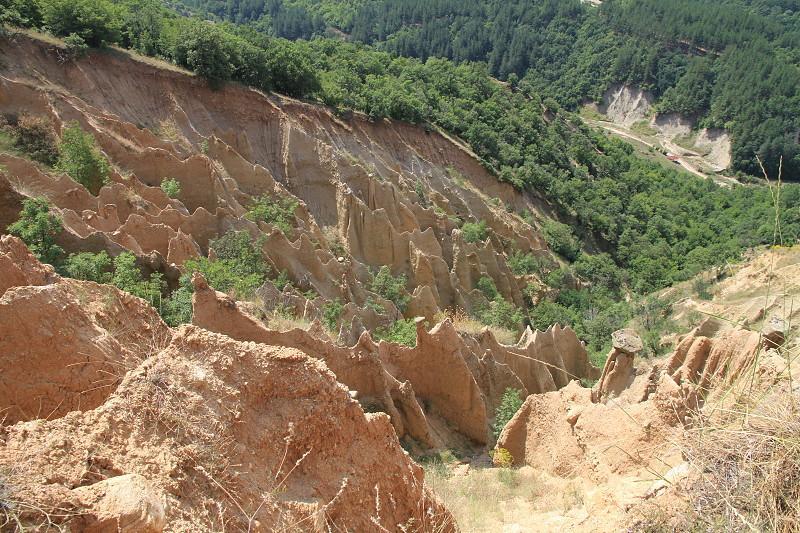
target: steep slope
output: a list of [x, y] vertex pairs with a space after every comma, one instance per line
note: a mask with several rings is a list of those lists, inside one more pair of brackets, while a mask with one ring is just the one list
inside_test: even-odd
[[[549, 251], [537, 227], [545, 206], [541, 200], [496, 181], [464, 147], [439, 133], [401, 123], [369, 120], [364, 116], [337, 117], [327, 109], [233, 85], [214, 91], [198, 78], [109, 49], [79, 60], [62, 62], [58, 46], [22, 35], [4, 45], [0, 58], [6, 64], [0, 80], [0, 112], [11, 122], [25, 116], [45, 117], [60, 132], [75, 123], [92, 134], [111, 165], [110, 180], [94, 194], [63, 173], [10, 151], [0, 153], [1, 225], [16, 221], [25, 198], [44, 197], [64, 224], [54, 240], [68, 252], [133, 253], [141, 270], [163, 274], [172, 291], [193, 271], [185, 262], [216, 255], [209, 244], [233, 231], [244, 231], [269, 269], [269, 279], [252, 294], [219, 293], [200, 274], [180, 284], [194, 302], [188, 318], [197, 326], [241, 340], [296, 349], [324, 361], [366, 410], [387, 412], [397, 435], [419, 451], [446, 446], [467, 449], [490, 442], [489, 426], [506, 387], [527, 393], [553, 391], [576, 379], [598, 377], [582, 343], [572, 329], [553, 326], [546, 331], [518, 330], [519, 342], [502, 344], [490, 330], [471, 336], [443, 317], [442, 310], [473, 312], [489, 308], [491, 295], [477, 286], [486, 280], [512, 308], [528, 305], [547, 290], [539, 274], [514, 275], [507, 263], [510, 253], [524, 251], [556, 268], [560, 259]], [[172, 335], [153, 309], [106, 286], [64, 278], [36, 290], [27, 286], [55, 279], [52, 270], [24, 274], [9, 266], [9, 282], [27, 287], [7, 292], [4, 325], [21, 324], [3, 341], [18, 347], [39, 328], [74, 332], [75, 344], [66, 343], [48, 355], [53, 363], [87, 356], [92, 364], [72, 366], [53, 380], [54, 392], [2, 399], [12, 422], [98, 408], [125, 375], [111, 367], [143, 360], [164, 348]], [[417, 318], [415, 347], [373, 341], [370, 333], [393, 324], [401, 317]], [[265, 197], [291, 206], [287, 224], [252, 220], [248, 211]], [[39, 357], [45, 347], [33, 343], [20, 353], [19, 380], [41, 380], [45, 365]], [[408, 305], [390, 299], [373, 286], [377, 267], [385, 267], [403, 283]], [[145, 316], [151, 328], [128, 340], [123, 315]], [[1, 264], [33, 261], [13, 238]], [[459, 225], [467, 220], [486, 225], [478, 239], [466, 239]], [[106, 307], [81, 306], [73, 291], [85, 300], [106, 294]], [[181, 185], [177, 198], [170, 198], [160, 186], [167, 178]], [[67, 317], [50, 310], [68, 300], [76, 315]], [[281, 331], [274, 322], [289, 314], [296, 327]], [[110, 378], [92, 386], [97, 373], [93, 365], [100, 365]], [[336, 317], [328, 314], [337, 301], [344, 304]], [[515, 212], [535, 213], [527, 223]], [[151, 302], [161, 307], [168, 291]], [[81, 316], [81, 328], [69, 321]]]
[[[98, 52], [79, 62], [60, 63], [54, 46], [22, 37], [3, 46], [0, 112], [12, 118], [27, 114], [49, 118], [58, 130], [71, 120], [93, 134], [114, 166], [110, 182], [95, 196], [71, 180], [14, 155], [1, 155], [4, 196], [1, 225], [12, 222], [24, 196], [44, 196], [60, 211], [66, 230], [58, 242], [68, 251], [105, 250], [114, 256], [124, 249], [134, 252], [147, 268], [163, 272], [174, 285], [183, 261], [208, 252], [209, 241], [232, 229], [248, 231], [260, 245], [274, 275], [286, 270], [294, 286], [307, 294], [311, 289], [325, 300], [339, 298], [363, 310], [368, 299], [382, 303], [386, 313], [358, 312], [360, 320], [370, 329], [391, 322], [401, 311], [369, 292], [370, 270], [386, 264], [394, 275], [405, 275], [412, 298], [404, 314], [431, 319], [441, 309], [457, 307], [470, 311], [489, 302], [475, 287], [481, 276], [490, 277], [502, 296], [519, 307], [525, 304], [522, 289], [535, 278], [513, 275], [505, 259], [516, 248], [552, 259], [539, 232], [513, 212], [541, 213], [545, 206], [538, 200], [494, 179], [466, 149], [440, 134], [392, 121], [373, 122], [357, 115], [343, 119], [322, 108], [236, 86], [212, 92], [199, 79], [132, 59], [117, 51]], [[299, 199], [291, 231], [284, 233], [271, 226], [245, 219], [247, 211], [263, 194], [274, 199]], [[458, 227], [463, 221], [486, 222], [485, 239], [467, 243]], [[158, 187], [166, 177], [179, 181], [182, 190], [177, 199], [169, 199]], [[304, 306], [311, 320], [318, 315], [322, 300]]]

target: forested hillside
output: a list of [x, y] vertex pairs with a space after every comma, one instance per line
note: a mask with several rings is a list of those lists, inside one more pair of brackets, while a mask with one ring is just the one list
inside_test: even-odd
[[292, 40], [341, 32], [354, 41], [372, 44], [394, 54], [416, 58], [445, 57], [458, 61], [486, 61], [490, 74], [516, 83], [518, 79], [541, 94], [555, 98], [562, 105], [572, 109], [587, 99], [598, 100], [611, 83], [630, 83], [652, 92], [659, 100], [659, 112], [676, 112], [698, 119], [698, 127], [726, 128], [733, 136], [733, 168], [744, 172], [761, 175], [754, 154], [759, 154], [774, 174], [782, 154], [786, 177], [800, 179], [800, 154], [797, 137], [800, 130], [800, 16], [796, 0], [647, 0], [635, 2], [607, 0], [598, 8], [577, 0], [545, 0], [541, 2], [473, 0], [356, 0], [336, 2], [323, 0], [181, 0], [191, 10], [224, 19], [250, 23], [259, 30]]
[[[569, 227], [553, 223], [548, 237], [551, 247], [574, 264], [572, 272], [593, 285], [593, 291], [564, 290], [532, 311], [530, 318], [535, 324], [572, 323], [583, 333], [592, 323], [601, 339], [626, 320], [630, 309], [613, 305], [631, 291], [642, 295], [688, 278], [707, 267], [737, 256], [744, 248], [773, 241], [774, 200], [780, 204], [783, 240], [795, 241], [800, 233], [800, 187], [786, 187], [778, 199], [765, 187], [722, 187], [636, 157], [630, 145], [591, 130], [546, 94], [574, 103], [580, 95], [566, 91], [580, 68], [593, 73], [598, 82], [585, 81], [585, 92], [595, 91], [622, 69], [619, 58], [631, 55], [630, 77], [651, 82], [652, 88], [665, 94], [664, 103], [678, 96], [653, 76], [673, 71], [673, 82], [684, 68], [707, 60], [718, 77], [724, 75], [716, 55], [686, 56], [677, 45], [673, 53], [662, 47], [638, 48], [631, 39], [616, 58], [599, 53], [583, 55], [573, 41], [595, 43], [591, 50], [619, 46], [612, 31], [593, 37], [591, 32], [600, 30], [600, 17], [573, 2], [542, 3], [530, 23], [550, 20], [541, 31], [522, 32], [549, 46], [548, 34], [561, 32], [563, 62], [532, 55], [551, 69], [545, 72], [529, 65], [525, 79], [501, 85], [491, 75], [500, 65], [429, 58], [424, 61], [334, 39], [291, 41], [270, 36], [265, 29], [274, 28], [259, 10], [222, 12], [235, 19], [254, 20], [254, 25], [211, 24], [162, 7], [157, 0], [37, 0], [0, 0], [6, 25], [34, 27], [66, 38], [71, 54], [80, 55], [87, 46], [117, 45], [162, 58], [196, 72], [214, 86], [233, 81], [327, 104], [341, 112], [358, 109], [377, 119], [386, 117], [439, 127], [467, 142], [497, 177], [550, 202]], [[296, 4], [293, 8], [355, 32], [362, 8], [378, 9], [383, 3]], [[522, 3], [497, 4], [497, 12], [512, 21], [520, 22]], [[579, 238], [608, 253], [581, 255]], [[755, 69], [751, 65], [740, 73], [727, 73], [733, 83]], [[562, 288], [564, 270], [556, 272], [549, 282]], [[737, 56], [735, 47], [722, 53], [746, 62], [747, 51]], [[784, 51], [766, 35], [759, 45]], [[508, 36], [495, 42], [512, 42], [515, 25], [507, 23]], [[769, 97], [754, 100], [752, 108], [772, 105]], [[610, 70], [596, 70], [591, 61], [602, 59]], [[476, 50], [493, 51], [492, 38]], [[468, 10], [481, 4], [465, 2], [458, 10]], [[787, 61], [781, 68], [794, 72], [795, 67]], [[445, 12], [449, 2], [433, 3]], [[399, 40], [386, 38], [385, 47]], [[522, 50], [536, 50], [527, 43]], [[711, 92], [723, 86], [717, 81]], [[773, 153], [768, 162], [777, 164]]]

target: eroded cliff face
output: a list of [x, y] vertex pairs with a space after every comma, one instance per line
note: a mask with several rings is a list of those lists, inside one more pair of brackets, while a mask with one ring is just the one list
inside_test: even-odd
[[[341, 119], [324, 108], [231, 85], [217, 92], [184, 72], [153, 65], [114, 50], [95, 53], [84, 59], [62, 63], [49, 44], [21, 36], [1, 44], [0, 59], [5, 66], [0, 82], [0, 113], [10, 118], [28, 115], [48, 118], [58, 131], [73, 120], [93, 135], [112, 166], [110, 181], [94, 195], [70, 177], [24, 158], [0, 153], [0, 226], [14, 222], [25, 197], [46, 197], [66, 228], [56, 239], [67, 252], [133, 252], [145, 270], [162, 272], [174, 289], [186, 260], [209, 254], [209, 242], [231, 230], [247, 231], [258, 244], [273, 276], [285, 271], [292, 283], [282, 293], [269, 281], [256, 292], [256, 316], [237, 311], [236, 302], [203, 283], [196, 287], [193, 323], [238, 339], [295, 347], [323, 360], [364, 404], [389, 412], [397, 433], [433, 448], [463, 439], [478, 444], [487, 443], [487, 429], [506, 386], [528, 393], [556, 390], [574, 379], [597, 377], [582, 344], [573, 331], [556, 326], [545, 332], [524, 331], [517, 345], [501, 345], [489, 331], [476, 338], [459, 334], [448, 320], [429, 331], [439, 310], [460, 308], [469, 313], [490, 303], [476, 285], [481, 277], [491, 277], [501, 296], [518, 306], [525, 305], [522, 289], [544, 287], [535, 274], [514, 275], [506, 260], [516, 249], [559, 262], [548, 250], [534, 222], [544, 206], [537, 198], [520, 193], [489, 174], [466, 148], [442, 134], [397, 122], [374, 122], [357, 115]], [[274, 332], [257, 315], [277, 308], [312, 322], [322, 318], [325, 304], [336, 298], [344, 303], [337, 343], [315, 331]], [[246, 217], [248, 208], [263, 195], [297, 201], [293, 225], [288, 231]], [[376, 343], [362, 334], [404, 316], [420, 318], [415, 349]], [[385, 265], [395, 276], [405, 275], [411, 300], [403, 311], [369, 289], [374, 270]], [[78, 283], [82, 292], [106, 290], [87, 283], [63, 279], [35, 295], [9, 295], [9, 321], [26, 321], [23, 302], [42, 310], [52, 299], [49, 292]], [[480, 220], [488, 225], [484, 242], [466, 242], [457, 224]], [[78, 406], [95, 407], [105, 397], [99, 392], [62, 403], [58, 415]], [[176, 200], [168, 197], [159, 185], [167, 178], [177, 180], [182, 188]], [[105, 360], [114, 349], [107, 343], [88, 350]], [[36, 418], [26, 404], [15, 420]], [[8, 280], [27, 285], [17, 272], [10, 269]], [[164, 326], [150, 308], [150, 321]], [[526, 223], [517, 213], [533, 213]]]
[[488, 330], [478, 339], [459, 334], [448, 319], [428, 331], [422, 318], [417, 320], [416, 346], [412, 348], [383, 341], [376, 343], [365, 331], [353, 347], [339, 346], [332, 342], [317, 322], [309, 330], [297, 329], [284, 332], [272, 330], [229, 297], [211, 288], [199, 274], [193, 278], [193, 323], [208, 330], [225, 334], [232, 338], [295, 348], [324, 360], [337, 377], [366, 408], [388, 413], [398, 436], [408, 437], [427, 447], [463, 448], [471, 443], [487, 444], [489, 424], [506, 388], [516, 388], [523, 394], [553, 391], [573, 380], [598, 377], [600, 371], [590, 365], [585, 349], [572, 330], [556, 326], [544, 332], [527, 330], [518, 344], [512, 346], [500, 345]]
[[[545, 332], [525, 330], [516, 344], [501, 344], [488, 329], [477, 336], [458, 332], [450, 320], [433, 321], [439, 310], [459, 308], [469, 312], [489, 302], [476, 285], [481, 277], [491, 277], [503, 298], [522, 306], [524, 286], [543, 287], [537, 275], [513, 275], [506, 258], [518, 249], [556, 262], [535, 226], [547, 206], [496, 181], [463, 146], [441, 134], [399, 123], [336, 117], [324, 108], [234, 86], [215, 92], [185, 73], [146, 63], [110, 49], [76, 62], [60, 63], [48, 44], [22, 36], [0, 46], [0, 115], [46, 117], [59, 133], [72, 120], [94, 136], [112, 168], [109, 183], [94, 194], [62, 173], [9, 153], [0, 154], [0, 226], [17, 220], [24, 198], [45, 197], [64, 223], [56, 242], [68, 252], [133, 252], [144, 271], [163, 273], [173, 290], [189, 259], [209, 254], [209, 242], [232, 230], [246, 231], [258, 243], [273, 276], [285, 271], [294, 286], [281, 292], [270, 282], [256, 290], [256, 301], [243, 302], [215, 290], [200, 274], [193, 278], [192, 324], [170, 329], [148, 303], [108, 285], [62, 277], [36, 259], [19, 239], [5, 235], [0, 242], [0, 348], [5, 370], [0, 375], [0, 487], [24, 503], [12, 509], [26, 525], [44, 518], [39, 511], [62, 510], [59, 520], [84, 531], [217, 531], [226, 527], [251, 531], [328, 530], [450, 531], [456, 528], [449, 513], [424, 485], [422, 471], [399, 444], [418, 452], [442, 447], [481, 450], [491, 441], [489, 428], [504, 391], [511, 386], [527, 394], [555, 391], [574, 380], [598, 377], [574, 331], [554, 325]], [[245, 217], [256, 197], [297, 199], [291, 231]], [[394, 275], [405, 275], [411, 299], [404, 311], [369, 290], [373, 270], [385, 264]], [[369, 331], [403, 317], [417, 317], [415, 348], [373, 339]], [[307, 329], [276, 330], [260, 314], [278, 307], [313, 322]], [[337, 340], [319, 324], [325, 303], [338, 298], [345, 303]], [[484, 221], [488, 229], [484, 242], [466, 242], [459, 227], [462, 221]], [[169, 198], [159, 185], [168, 177], [182, 184], [178, 198]], [[527, 223], [516, 213], [532, 212]]]
[[[44, 170], [24, 158], [2, 155], [0, 226], [14, 221], [23, 197], [44, 196], [59, 210], [66, 228], [58, 242], [68, 251], [133, 251], [146, 268], [162, 271], [173, 284], [185, 259], [208, 253], [209, 241], [232, 229], [248, 231], [260, 243], [274, 274], [286, 270], [295, 287], [306, 292], [311, 288], [325, 300], [338, 298], [362, 308], [370, 295], [366, 289], [371, 270], [387, 264], [394, 275], [406, 275], [412, 299], [404, 314], [431, 319], [441, 309], [459, 307], [468, 312], [487, 301], [475, 284], [484, 275], [492, 278], [502, 296], [519, 306], [524, 304], [522, 289], [532, 282], [541, 285], [535, 276], [514, 276], [505, 260], [516, 248], [552, 258], [534, 221], [546, 208], [540, 200], [497, 181], [466, 148], [442, 134], [397, 122], [371, 121], [362, 116], [338, 117], [324, 108], [232, 85], [213, 92], [200, 80], [173, 69], [157, 67], [112, 50], [74, 62], [60, 63], [48, 44], [20, 37], [3, 42], [0, 57], [5, 67], [0, 82], [0, 113], [9, 116], [30, 115], [50, 118], [58, 131], [70, 120], [93, 134], [113, 166], [111, 181], [95, 196], [67, 177]], [[244, 216], [256, 197], [262, 196], [299, 199], [294, 229], [286, 234], [267, 224], [250, 222]], [[485, 242], [465, 243], [458, 225], [470, 221], [485, 221], [489, 230]], [[369, 329], [400, 316], [391, 302], [383, 302], [387, 310], [380, 318], [364, 312], [360, 318]], [[158, 187], [165, 178], [177, 179], [182, 189], [178, 199], [169, 199]], [[518, 214], [527, 211], [534, 215], [527, 224]], [[306, 309], [313, 316], [317, 305]]]

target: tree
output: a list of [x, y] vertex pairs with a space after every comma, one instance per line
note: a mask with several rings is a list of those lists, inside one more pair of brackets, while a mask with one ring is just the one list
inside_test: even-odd
[[568, 260], [573, 261], [577, 256], [580, 250], [580, 244], [574, 236], [571, 228], [567, 225], [554, 220], [548, 219], [543, 222], [542, 227], [542, 232], [546, 242], [551, 249]]
[[211, 24], [198, 21], [188, 26], [182, 37], [183, 58], [185, 58], [185, 65], [200, 76], [206, 79], [212, 88], [218, 88], [231, 78], [234, 68], [233, 61], [234, 51], [230, 45], [231, 41], [223, 31]]
[[328, 302], [324, 305], [322, 310], [323, 312], [322, 322], [329, 331], [335, 331], [337, 329], [339, 320], [343, 311], [343, 305], [340, 299], [337, 298]]
[[89, 46], [98, 47], [104, 44], [119, 42], [120, 36], [120, 22], [118, 10], [109, 0], [37, 0], [41, 13], [43, 23], [53, 34], [63, 37], [73, 34], [79, 36]]
[[77, 122], [72, 122], [67, 125], [62, 134], [62, 139], [59, 146], [60, 154], [56, 167], [65, 172], [73, 179], [88, 189], [90, 193], [97, 195], [101, 187], [108, 182], [108, 177], [110, 166], [98, 148], [92, 135], [83, 131]]
[[256, 222], [263, 222], [273, 225], [286, 235], [290, 235], [290, 233], [295, 224], [295, 212], [299, 204], [297, 201], [291, 198], [282, 198], [274, 199], [266, 195], [262, 195], [254, 200], [253, 204], [248, 208], [247, 218]]
[[150, 275], [149, 279], [145, 280], [139, 268], [136, 264], [136, 258], [134, 254], [126, 251], [114, 258], [114, 272], [110, 282], [120, 289], [143, 299], [156, 308], [160, 307], [162, 293], [166, 288], [166, 284], [161, 273], [156, 272]]
[[34, 160], [47, 165], [53, 165], [57, 162], [59, 153], [54, 129], [50, 120], [43, 118], [24, 114], [19, 117], [16, 125], [13, 129], [16, 147], [28, 155]]
[[468, 222], [463, 225], [461, 229], [463, 238], [465, 242], [471, 243], [484, 242], [488, 236], [488, 229], [485, 221], [479, 221], [481, 222], [474, 223]]
[[187, 275], [182, 283], [188, 287], [191, 273], [196, 272], [202, 273], [210, 285], [221, 292], [231, 292], [240, 298], [250, 297], [265, 281], [269, 270], [263, 259], [260, 248], [260, 241], [254, 242], [247, 231], [230, 231], [219, 238], [211, 241], [209, 246], [215, 256], [214, 260], [202, 257], [186, 261], [184, 267]]
[[375, 340], [383, 340], [411, 347], [416, 346], [416, 326], [415, 319], [410, 318], [408, 319], [401, 319], [394, 322], [388, 327], [382, 328], [377, 328], [374, 333]]
[[530, 311], [529, 316], [532, 326], [536, 329], [543, 331], [555, 324], [559, 324], [563, 326], [573, 326], [575, 321], [575, 315], [570, 309], [558, 303], [547, 301], [543, 301], [537, 305]]
[[487, 299], [492, 300], [498, 296], [499, 294], [494, 281], [491, 277], [487, 276], [482, 276], [478, 281], [476, 285], [477, 289], [482, 292]]
[[25, 199], [18, 220], [8, 227], [8, 232], [22, 239], [30, 250], [41, 262], [53, 265], [58, 265], [64, 253], [62, 248], [55, 243], [55, 238], [63, 229], [61, 218], [50, 212], [50, 204], [44, 197]]
[[582, 254], [579, 259], [575, 262], [574, 267], [576, 274], [580, 277], [592, 283], [595, 287], [607, 290], [613, 294], [620, 291], [622, 284], [622, 279], [620, 271], [610, 255], [606, 253], [602, 253], [593, 255], [587, 254]]

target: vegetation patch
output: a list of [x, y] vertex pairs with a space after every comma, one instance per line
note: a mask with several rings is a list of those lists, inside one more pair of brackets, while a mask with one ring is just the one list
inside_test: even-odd
[[83, 131], [77, 122], [72, 122], [64, 129], [59, 147], [60, 153], [56, 167], [67, 174], [73, 179], [88, 189], [93, 195], [97, 195], [101, 187], [107, 183], [110, 166], [98, 148], [92, 135]]
[[488, 228], [485, 221], [474, 222], [465, 222], [461, 228], [463, 238], [465, 242], [472, 243], [484, 242], [488, 236]]
[[371, 280], [369, 287], [371, 291], [379, 295], [385, 299], [393, 302], [401, 312], [404, 312], [411, 298], [406, 289], [406, 279], [405, 275], [392, 276], [390, 267], [385, 265], [380, 267]]
[[266, 195], [264, 195], [255, 199], [253, 203], [248, 209], [247, 218], [256, 222], [263, 222], [272, 225], [288, 236], [295, 225], [295, 212], [299, 204], [297, 201], [291, 198], [282, 198], [274, 199]]
[[41, 262], [53, 265], [58, 265], [63, 257], [64, 252], [62, 248], [55, 243], [55, 238], [63, 229], [61, 218], [57, 215], [51, 212], [51, 207], [47, 199], [40, 197], [24, 200], [19, 219], [7, 228], [10, 233], [20, 238], [27, 245], [29, 249]]
[[408, 319], [401, 319], [394, 322], [389, 326], [384, 328], [377, 328], [373, 335], [376, 340], [383, 340], [411, 347], [416, 346], [416, 328], [415, 319], [410, 318]]
[[160, 185], [161, 190], [170, 198], [173, 199], [178, 198], [181, 192], [181, 186], [180, 182], [176, 179], [172, 178], [164, 178]]
[[[491, 429], [495, 440], [499, 438], [500, 434], [505, 426], [522, 406], [524, 402], [520, 390], [512, 388], [507, 388], [504, 392], [500, 403], [495, 412], [495, 419]], [[509, 464], [500, 464], [497, 466], [510, 466], [513, 462], [513, 458], [508, 461]]]

